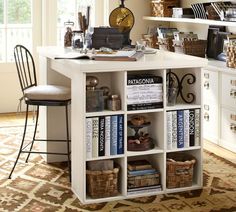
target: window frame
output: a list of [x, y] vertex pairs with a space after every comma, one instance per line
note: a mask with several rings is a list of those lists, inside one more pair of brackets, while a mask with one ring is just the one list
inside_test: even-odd
[[[9, 53], [8, 40], [9, 39], [8, 36], [9, 30], [14, 29], [23, 29], [21, 30], [27, 29], [31, 29], [31, 48], [33, 48], [33, 28], [34, 24], [33, 23], [34, 7], [35, 1], [31, 0], [31, 19], [29, 24], [14, 24], [8, 23], [8, 9], [7, 11], [8, 6], [8, 2], [7, 0], [3, 0], [3, 22], [4, 23], [0, 24], [0, 29], [3, 33], [3, 52], [2, 50], [3, 56], [3, 60], [0, 60], [0, 64], [5, 64], [3, 63], [9, 64], [7, 63], [12, 63], [15, 61], [10, 61], [9, 59], [9, 55], [11, 55], [11, 53]], [[31, 51], [33, 50], [31, 49], [30, 49]], [[1, 48], [0, 50], [1, 52]]]

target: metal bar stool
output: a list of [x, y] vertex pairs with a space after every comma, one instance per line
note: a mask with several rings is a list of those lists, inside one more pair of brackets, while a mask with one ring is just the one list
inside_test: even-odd
[[[29, 50], [25, 47], [21, 45], [16, 45], [14, 49], [14, 57], [20, 84], [23, 94], [22, 98], [25, 102], [26, 106], [26, 112], [24, 130], [22, 139], [18, 154], [13, 167], [10, 173], [9, 178], [10, 180], [14, 170], [16, 166], [21, 153], [26, 153], [28, 154], [25, 162], [27, 163], [31, 153], [63, 155], [67, 155], [68, 161], [68, 165], [70, 180], [71, 181], [70, 151], [69, 127], [68, 114], [68, 107], [71, 102], [71, 96], [70, 89], [66, 87], [62, 86], [54, 85], [37, 85], [36, 71], [33, 57]], [[36, 139], [36, 134], [38, 122], [39, 112], [39, 106], [65, 106], [66, 130], [66, 140], [58, 139]], [[58, 142], [66, 142], [66, 153], [54, 152], [49, 152], [33, 151], [32, 149], [35, 141]], [[33, 137], [32, 141], [25, 145], [25, 137], [27, 129], [28, 115], [30, 105], [36, 106], [36, 118], [34, 130]], [[29, 150], [25, 149], [29, 146]]]

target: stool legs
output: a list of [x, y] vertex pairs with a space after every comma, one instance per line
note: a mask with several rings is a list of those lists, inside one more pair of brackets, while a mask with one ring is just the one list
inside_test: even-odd
[[12, 169], [10, 173], [8, 178], [11, 179], [12, 174], [14, 170], [19, 158], [22, 151], [22, 149], [24, 142], [26, 132], [28, 119], [28, 107], [29, 107], [27, 103], [26, 108], [26, 110], [25, 123], [23, 135], [22, 140], [18, 154], [16, 160]]
[[39, 114], [39, 106], [37, 106], [36, 119], [35, 123], [35, 127], [32, 141], [28, 155], [25, 162], [28, 163], [28, 160], [30, 156], [30, 153], [33, 147], [36, 135], [38, 122]]
[[67, 140], [67, 149], [68, 163], [69, 177], [71, 183], [71, 171], [70, 156], [70, 149], [69, 134], [69, 128], [68, 113], [68, 105], [65, 106], [66, 120], [66, 134], [67, 138], [66, 136]]
[[[66, 140], [64, 140], [67, 144], [67, 153], [64, 153], [67, 155], [69, 174], [69, 178], [71, 182], [71, 166], [70, 161], [71, 163], [70, 156], [70, 145], [69, 130], [69, 126], [68, 109], [68, 105], [65, 105], [66, 124]], [[16, 166], [21, 153], [23, 152], [25, 153], [23, 145], [24, 143], [27, 128], [28, 118], [28, 112], [29, 106], [30, 105], [26, 104], [26, 110], [25, 123], [23, 135], [20, 147], [16, 160], [8, 178], [11, 179], [12, 174]], [[30, 150], [27, 152], [28, 154], [25, 162], [27, 163], [31, 153], [31, 151], [33, 147], [36, 135], [38, 122], [39, 114], [39, 106], [37, 106], [36, 121], [34, 131], [33, 138], [32, 142], [30, 146]], [[50, 153], [53, 154], [60, 154], [58, 153]], [[47, 154], [46, 152], [45, 154]]]

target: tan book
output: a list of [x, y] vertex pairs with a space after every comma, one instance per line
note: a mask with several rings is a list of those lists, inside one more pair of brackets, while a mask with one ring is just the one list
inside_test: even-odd
[[132, 171], [137, 170], [141, 170], [152, 169], [152, 165], [146, 160], [137, 160], [135, 161], [129, 161], [127, 165], [128, 169], [128, 170]]

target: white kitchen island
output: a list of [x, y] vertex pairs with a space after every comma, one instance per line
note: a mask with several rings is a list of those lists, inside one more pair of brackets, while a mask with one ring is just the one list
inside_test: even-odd
[[[196, 109], [202, 109], [202, 73], [201, 68], [207, 66], [207, 60], [200, 58], [167, 52], [158, 50], [156, 54], [148, 54], [136, 62], [108, 61], [80, 60], [61, 59], [55, 60], [54, 57], [72, 50], [58, 47], [38, 47], [39, 57], [39, 68], [40, 84], [57, 84], [70, 86], [72, 95], [71, 108], [71, 141], [72, 189], [82, 203], [94, 203], [150, 195], [188, 190], [202, 188], [202, 130], [200, 130], [200, 144], [189, 147], [174, 149], [167, 149], [167, 135], [168, 131], [166, 117], [168, 111]], [[119, 115], [124, 115], [124, 154], [111, 155], [87, 159], [86, 154], [86, 118], [93, 117]], [[127, 76], [132, 73], [139, 74], [145, 74], [149, 73], [162, 77], [163, 81], [163, 107], [155, 109], [128, 111], [126, 98], [127, 94], [126, 86]], [[89, 161], [111, 159], [120, 165], [118, 186], [119, 194], [116, 196], [103, 198], [93, 199], [89, 197], [86, 192], [86, 163]], [[161, 172], [160, 179], [162, 188], [158, 190], [146, 191], [134, 194], [128, 194], [127, 189], [127, 161], [138, 158], [149, 160], [155, 168]], [[194, 168], [193, 181], [192, 186], [172, 189], [168, 189], [166, 185], [166, 156], [172, 152], [186, 152], [197, 159], [197, 163]], [[104, 86], [108, 86], [112, 92], [120, 95], [121, 99], [121, 111], [116, 111], [86, 112], [86, 76], [97, 76], [99, 80], [99, 87]], [[150, 133], [156, 142], [154, 149], [146, 151], [127, 151], [127, 121], [133, 114], [144, 114], [150, 118], [151, 122]], [[178, 102], [175, 106], [167, 106], [166, 101], [166, 76], [169, 70], [181, 77], [188, 72], [192, 74], [196, 77], [196, 81], [193, 85], [183, 88], [195, 93], [195, 100], [190, 104]], [[61, 109], [51, 107], [40, 111], [40, 134], [49, 138], [56, 137], [64, 137], [64, 118]], [[63, 150], [64, 146], [55, 145], [44, 147], [50, 149], [57, 149]], [[52, 161], [63, 160], [63, 158], [49, 156], [46, 161]]]

